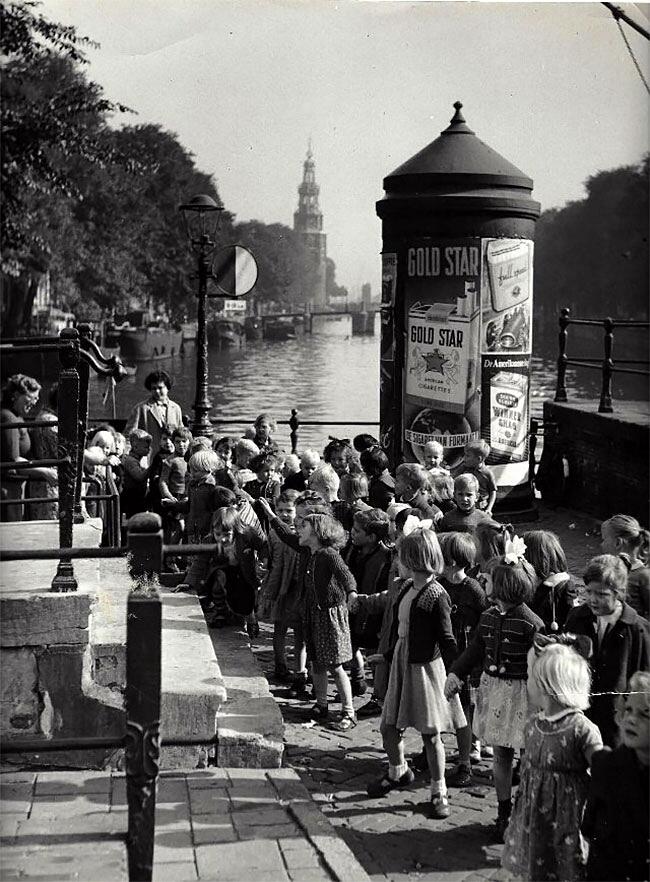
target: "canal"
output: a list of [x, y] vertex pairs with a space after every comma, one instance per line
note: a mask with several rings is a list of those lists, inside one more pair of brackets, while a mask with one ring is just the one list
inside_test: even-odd
[[[222, 434], [241, 434], [258, 412], [268, 411], [279, 421], [288, 421], [292, 407], [298, 408], [300, 420], [325, 422], [324, 426], [301, 428], [300, 446], [312, 445], [321, 450], [329, 434], [339, 437], [350, 437], [364, 431], [376, 434], [379, 409], [379, 336], [334, 336], [313, 334], [286, 341], [255, 341], [236, 351], [211, 350], [209, 356], [209, 391], [213, 406], [212, 415], [217, 424], [219, 419], [241, 419], [241, 426], [222, 426]], [[146, 397], [143, 380], [152, 369], [160, 367], [173, 377], [172, 398], [180, 404], [184, 412], [192, 414], [195, 384], [195, 364], [193, 344], [189, 344], [185, 356], [139, 364], [135, 375], [127, 377], [115, 390], [115, 411], [118, 418], [127, 416], [134, 404]], [[555, 365], [553, 359], [533, 358], [531, 416], [541, 415], [542, 400], [553, 396], [555, 385]], [[596, 397], [599, 391], [600, 373], [582, 371], [579, 383], [575, 371], [569, 370], [567, 384], [571, 397]], [[95, 379], [91, 383], [90, 414], [95, 422], [112, 417], [112, 402], [110, 393], [104, 405], [105, 382]], [[284, 447], [289, 445], [289, 426], [278, 426], [277, 438]], [[329, 423], [350, 420], [350, 424], [338, 426]], [[366, 423], [362, 427], [352, 423]]]

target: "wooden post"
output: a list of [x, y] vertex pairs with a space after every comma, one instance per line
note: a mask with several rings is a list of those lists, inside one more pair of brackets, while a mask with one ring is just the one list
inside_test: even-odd
[[[59, 375], [58, 402], [58, 457], [68, 460], [58, 467], [59, 499], [59, 548], [71, 548], [73, 544], [73, 530], [77, 469], [79, 416], [79, 335], [75, 328], [64, 328], [60, 334], [61, 341], [70, 341], [71, 346], [58, 351], [61, 367]], [[76, 591], [78, 587], [71, 558], [62, 554], [51, 587], [51, 592], [62, 593]]]
[[[77, 457], [77, 469], [75, 487], [74, 516], [74, 522], [78, 523], [84, 520], [81, 503], [81, 497], [83, 470], [83, 457], [87, 439], [87, 433], [89, 398], [89, 380], [90, 366], [84, 359], [80, 359], [78, 368], [79, 374], [79, 418]], [[88, 340], [92, 339], [90, 325], [82, 322], [78, 327], [80, 338]]]
[[566, 352], [567, 344], [567, 329], [570, 322], [570, 308], [562, 308], [560, 312], [559, 325], [560, 329], [559, 336], [559, 353], [557, 363], [558, 371], [556, 391], [554, 400], [557, 402], [567, 402], [566, 382], [567, 358]]
[[126, 710], [126, 742], [125, 755], [128, 815], [127, 848], [130, 880], [134, 882], [151, 882], [154, 850], [156, 788], [159, 771], [160, 745], [161, 629], [161, 600], [156, 588], [143, 589], [136, 587], [129, 597], [127, 605], [126, 678], [125, 706]]
[[291, 416], [289, 422], [290, 428], [291, 452], [295, 455], [297, 451], [299, 422], [297, 409], [291, 409]]
[[604, 342], [604, 358], [602, 368], [602, 383], [601, 394], [598, 413], [613, 413], [612, 398], [612, 391], [611, 387], [613, 372], [613, 338], [614, 322], [609, 316], [603, 322], [603, 326], [605, 331]]

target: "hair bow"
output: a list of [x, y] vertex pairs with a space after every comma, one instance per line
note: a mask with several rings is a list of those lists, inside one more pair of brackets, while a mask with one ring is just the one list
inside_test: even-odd
[[408, 515], [405, 520], [402, 530], [403, 535], [407, 536], [415, 530], [418, 529], [431, 529], [433, 525], [433, 520], [429, 519], [420, 519], [413, 515]]
[[504, 562], [508, 564], [515, 565], [524, 559], [525, 552], [527, 547], [523, 539], [513, 534], [509, 534], [505, 541], [504, 554]]
[[552, 645], [563, 645], [571, 647], [580, 655], [587, 660], [592, 656], [592, 642], [590, 638], [585, 635], [579, 635], [568, 633], [557, 635], [545, 635], [540, 633], [536, 633], [533, 642], [533, 646], [536, 656], [540, 656], [546, 648]]
[[329, 435], [328, 437], [331, 442], [348, 446], [351, 446], [351, 439], [347, 438], [336, 438], [335, 436]]

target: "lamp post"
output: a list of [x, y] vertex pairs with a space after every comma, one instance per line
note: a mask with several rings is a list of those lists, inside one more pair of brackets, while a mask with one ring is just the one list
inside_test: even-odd
[[192, 426], [193, 435], [210, 437], [214, 431], [209, 418], [211, 404], [208, 394], [208, 357], [206, 311], [208, 281], [212, 274], [208, 258], [215, 248], [216, 233], [221, 215], [224, 208], [208, 195], [196, 195], [188, 203], [178, 206], [183, 215], [187, 235], [191, 250], [198, 257], [198, 295], [196, 353], [196, 376], [195, 399], [193, 407], [195, 416]]

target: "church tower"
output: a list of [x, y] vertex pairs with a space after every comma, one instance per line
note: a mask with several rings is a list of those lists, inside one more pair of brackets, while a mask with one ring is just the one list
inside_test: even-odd
[[309, 256], [309, 266], [303, 280], [302, 290], [297, 298], [315, 305], [323, 306], [327, 305], [326, 280], [326, 234], [322, 231], [323, 217], [319, 205], [319, 188], [315, 179], [315, 167], [310, 138], [306, 159], [303, 165], [303, 179], [298, 188], [298, 208], [294, 215], [294, 231], [300, 235]]

